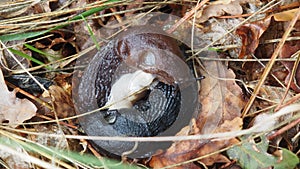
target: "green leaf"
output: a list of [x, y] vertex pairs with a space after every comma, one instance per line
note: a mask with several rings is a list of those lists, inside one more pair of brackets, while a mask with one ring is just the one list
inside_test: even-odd
[[[298, 162], [295, 158], [293, 154], [286, 151], [283, 152], [283, 159], [287, 159], [285, 160], [280, 160], [279, 158], [267, 153], [268, 145], [268, 141], [266, 137], [261, 137], [261, 142], [257, 143], [247, 141], [240, 145], [235, 146], [228, 150], [227, 149], [227, 153], [230, 158], [230, 159], [234, 159], [243, 167], [241, 168], [250, 169], [257, 169], [264, 168], [272, 166], [277, 169], [290, 168], [294, 168]], [[291, 158], [288, 161], [287, 158]]]
[[213, 47], [209, 47], [208, 50], [210, 51], [219, 52], [223, 52], [221, 51], [223, 50], [219, 49]]
[[284, 169], [295, 168], [296, 165], [300, 162], [298, 157], [297, 156], [297, 155], [290, 151], [286, 149], [282, 148], [282, 158], [280, 162], [275, 164], [274, 167], [274, 169]]

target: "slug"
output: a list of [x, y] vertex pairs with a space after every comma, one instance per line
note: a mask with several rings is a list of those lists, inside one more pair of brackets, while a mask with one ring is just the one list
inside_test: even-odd
[[[87, 135], [94, 136], [126, 136], [143, 137], [166, 136], [173, 136], [189, 123], [195, 112], [197, 103], [197, 85], [191, 71], [185, 62], [177, 41], [171, 37], [162, 30], [153, 26], [148, 25], [146, 26], [138, 26], [132, 27], [120, 34], [105, 45], [95, 55], [82, 75], [78, 87], [76, 95], [75, 106], [79, 114], [89, 112], [104, 106], [106, 108], [97, 112], [84, 116], [80, 118], [80, 124]], [[103, 152], [109, 156], [114, 156], [118, 157], [130, 151], [129, 157], [134, 158], [142, 158], [149, 157], [159, 149], [166, 148], [171, 143], [167, 142], [152, 143], [146, 142], [135, 143], [131, 142], [114, 141], [92, 140], [94, 146], [98, 151]]]

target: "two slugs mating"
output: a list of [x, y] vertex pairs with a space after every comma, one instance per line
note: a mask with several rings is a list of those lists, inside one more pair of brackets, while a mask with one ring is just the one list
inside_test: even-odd
[[[183, 127], [188, 125], [195, 112], [198, 101], [197, 88], [197, 84], [192, 72], [184, 60], [183, 53], [180, 49], [176, 40], [171, 37], [164, 31], [153, 26], [148, 25], [146, 26], [137, 26], [129, 28], [101, 48], [92, 59], [81, 77], [77, 90], [75, 105], [79, 114], [89, 112], [104, 106], [106, 109], [84, 116], [80, 118], [80, 124], [87, 135], [92, 136], [126, 136], [143, 137], [166, 136], [173, 136], [180, 131]], [[149, 157], [159, 149], [167, 148], [170, 144], [169, 142], [131, 142], [94, 140], [92, 142], [96, 149], [111, 156], [121, 156], [127, 152], [129, 158], [140, 158]]]

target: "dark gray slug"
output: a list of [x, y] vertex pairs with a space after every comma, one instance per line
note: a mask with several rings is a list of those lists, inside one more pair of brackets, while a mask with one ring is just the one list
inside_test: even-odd
[[[130, 28], [119, 35], [104, 46], [95, 55], [81, 77], [75, 102], [78, 113], [85, 113], [106, 106], [107, 108], [98, 112], [84, 116], [80, 120], [80, 124], [87, 135], [98, 136], [134, 136], [138, 137], [169, 136], [175, 135], [182, 128], [187, 125], [195, 113], [197, 102], [197, 85], [191, 71], [185, 62], [177, 41], [158, 28], [146, 25], [148, 26], [138, 26]], [[142, 158], [151, 156], [158, 149], [166, 148], [170, 143], [157, 143], [141, 142], [137, 143], [136, 149], [132, 150], [135, 144], [134, 142], [109, 141], [96, 140], [92, 142], [96, 149], [111, 156], [121, 156], [124, 152], [133, 151], [128, 156], [132, 158]]]

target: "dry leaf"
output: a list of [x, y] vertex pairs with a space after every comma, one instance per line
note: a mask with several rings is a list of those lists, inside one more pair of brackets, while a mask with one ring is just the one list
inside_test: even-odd
[[[272, 55], [278, 43], [264, 43], [267, 41], [281, 38], [284, 32], [284, 26], [285, 22], [277, 22], [271, 19], [270, 23], [267, 29], [263, 33], [260, 37], [253, 35], [252, 38], [250, 33], [248, 38], [247, 36], [244, 45], [241, 49], [248, 52], [241, 51], [240, 56], [242, 59], [246, 55], [250, 56], [250, 55], [254, 56], [259, 59], [266, 58], [270, 58]], [[258, 62], [244, 62], [242, 69], [245, 73], [245, 77], [247, 81], [255, 81], [259, 79], [264, 71], [264, 67]], [[280, 62], [276, 62], [271, 71], [270, 74], [272, 74], [283, 83], [288, 73], [288, 72]], [[272, 76], [268, 76], [266, 80], [266, 84], [269, 85], [278, 86], [279, 84]], [[251, 30], [256, 27], [260, 27], [262, 32], [265, 29], [263, 25], [258, 24], [257, 25], [255, 21], [252, 26], [253, 28], [246, 28]], [[256, 46], [259, 39], [260, 43], [256, 49]], [[245, 32], [244, 34], [246, 37], [247, 35]], [[250, 44], [247, 46], [247, 42]], [[252, 33], [255, 34], [255, 32]], [[260, 22], [262, 21], [257, 21]]]
[[[239, 142], [237, 139], [233, 138], [232, 139], [226, 140], [215, 141], [209, 142], [202, 147], [201, 148], [198, 152], [197, 154], [200, 156], [206, 155], [207, 154], [212, 153], [223, 148], [230, 146]], [[241, 130], [243, 122], [242, 119], [243, 118], [237, 117], [232, 120], [226, 120], [222, 125], [217, 128], [215, 132], [217, 133], [222, 132], [236, 131]], [[200, 160], [200, 161], [208, 166], [210, 166], [214, 164], [215, 163], [226, 163], [231, 161], [221, 154], [216, 154], [208, 157]]]
[[[273, 15], [275, 20], [278, 21], [291, 21], [294, 17], [298, 9], [293, 9], [285, 11], [278, 13], [277, 13]], [[300, 18], [297, 19], [300, 20]]]
[[269, 16], [268, 18], [258, 21], [240, 26], [236, 31], [236, 32], [240, 37], [241, 35], [243, 45], [242, 46], [239, 56], [239, 58], [245, 58], [243, 57], [250, 58], [251, 58], [259, 44], [259, 41], [261, 36], [266, 30], [269, 27], [271, 19]]
[[[209, 154], [221, 149], [232, 145], [238, 143], [237, 139], [233, 138], [233, 139], [217, 141], [211, 141], [207, 140], [201, 141], [197, 140], [176, 142], [164, 153], [154, 156], [150, 162], [150, 166], [154, 168], [160, 168], [171, 165], [178, 164], [199, 157]], [[231, 121], [226, 121], [223, 125], [219, 126], [218, 132], [232, 131], [241, 129], [242, 121], [241, 117], [237, 117]], [[207, 157], [200, 160], [204, 164], [209, 166], [217, 162], [222, 163], [226, 163], [230, 161], [227, 158], [221, 154], [214, 154], [216, 155], [211, 155]], [[189, 163], [187, 164], [183, 164], [176, 167], [171, 168], [182, 169], [188, 168], [191, 169], [196, 168], [198, 169], [199, 167], [193, 163]]]
[[[272, 40], [277, 38], [281, 38], [286, 29], [287, 22], [277, 22], [268, 17], [268, 18], [258, 21], [252, 23], [246, 24], [238, 28], [236, 33], [242, 37], [243, 45], [239, 54], [239, 58], [243, 58], [245, 57], [250, 58], [254, 54], [258, 58], [270, 58], [277, 44], [272, 43], [268, 44], [265, 43], [259, 44], [259, 42], [264, 42], [268, 40]], [[290, 79], [292, 74], [292, 70], [295, 62], [285, 61], [279, 61], [283, 64], [277, 63], [275, 64], [271, 71], [272, 74], [276, 76], [276, 78], [283, 82], [287, 85]], [[259, 79], [263, 71], [263, 67], [258, 63], [244, 63], [243, 68], [247, 76], [247, 80], [252, 81]], [[296, 52], [300, 50], [300, 45], [299, 40], [294, 40], [292, 41], [286, 41], [280, 53], [278, 58], [291, 58]], [[298, 65], [290, 87], [290, 88], [299, 93], [300, 91], [300, 66]], [[292, 37], [298, 37], [300, 34], [300, 20], [295, 25], [290, 35]], [[266, 84], [275, 86], [279, 84], [271, 77], [268, 77]]]
[[[22, 68], [13, 57], [12, 58], [7, 50], [3, 50], [0, 54], [0, 58], [4, 60], [2, 63], [5, 65], [3, 66], [13, 70], [18, 70], [22, 69]], [[17, 46], [12, 49], [14, 49], [24, 53], [30, 56], [31, 56], [31, 54], [28, 50], [24, 50], [24, 49], [18, 46], [18, 44], [22, 44], [25, 43], [25, 40], [15, 40], [17, 41], [13, 41], [5, 42], [5, 46]], [[21, 62], [24, 67], [29, 68], [31, 64], [30, 61], [31, 60], [25, 59], [25, 58], [18, 55], [15, 55], [15, 56], [19, 62]], [[4, 71], [5, 74], [9, 72], [6, 72], [6, 69], [1, 70]]]
[[[59, 86], [53, 85], [49, 87], [49, 94], [50, 92], [52, 102], [56, 113], [59, 118], [64, 118], [69, 117], [75, 115], [75, 112], [72, 100], [71, 101], [71, 96], [62, 88]], [[49, 112], [52, 114], [46, 114], [54, 117], [53, 112]], [[48, 97], [50, 96], [45, 96], [43, 93], [44, 97]]]
[[215, 45], [230, 45], [236, 43], [237, 39], [241, 38], [237, 35], [233, 34], [227, 35], [226, 37], [222, 37], [228, 32], [228, 28], [234, 27], [239, 24], [240, 24], [241, 20], [232, 18], [233, 19], [224, 20], [226, 19], [217, 19], [217, 22], [213, 22], [206, 24], [207, 26], [205, 30], [201, 36], [202, 39], [206, 39], [205, 40], [207, 44], [214, 42]]
[[[210, 133], [214, 132], [220, 124], [223, 124], [225, 120], [232, 120], [235, 118], [240, 116], [241, 109], [245, 106], [245, 101], [243, 98], [243, 93], [241, 88], [231, 79], [235, 79], [235, 75], [233, 71], [227, 68], [221, 63], [213, 61], [203, 61], [203, 65], [206, 69], [206, 71], [201, 71], [202, 75], [207, 77], [201, 81], [200, 101], [202, 105], [200, 115], [197, 121], [197, 126], [201, 129], [201, 133]], [[225, 80], [217, 79], [219, 78], [227, 79]], [[214, 57], [213, 55], [209, 57]]]
[[201, 23], [206, 21], [211, 17], [217, 16], [221, 16], [225, 14], [225, 13], [233, 15], [237, 15], [242, 14], [243, 10], [241, 6], [240, 7], [240, 3], [236, 1], [233, 1], [227, 4], [215, 4], [209, 5], [206, 7], [204, 9], [198, 21]]
[[7, 87], [5, 83], [1, 69], [0, 70], [0, 97], [2, 98], [0, 101], [0, 121], [2, 122], [7, 120], [9, 125], [13, 127], [17, 127], [18, 125], [19, 124], [31, 118], [36, 115], [37, 108], [36, 107], [33, 103], [26, 99], [22, 99], [16, 98], [16, 94], [15, 91], [10, 92]]
[[[266, 40], [270, 40], [278, 38], [281, 38], [283, 34], [286, 30], [289, 23], [287, 22], [279, 22], [271, 21], [271, 24], [260, 39], [260, 42], [265, 42]], [[292, 74], [292, 70], [295, 62], [287, 61], [279, 61], [283, 64], [282, 65], [278, 63], [272, 68], [272, 72], [278, 79], [282, 80], [286, 84], [288, 84], [288, 80], [289, 81]], [[290, 41], [286, 41], [279, 54], [279, 58], [291, 58], [292, 56], [297, 59], [297, 56], [296, 52], [300, 50], [300, 41], [298, 40], [294, 40]], [[256, 50], [254, 55], [258, 58], [270, 58], [272, 54], [274, 51], [274, 49], [277, 45], [273, 43], [269, 44], [260, 44]], [[292, 89], [297, 92], [300, 92], [300, 71], [299, 64], [294, 75], [291, 85], [291, 89]], [[298, 21], [294, 26], [293, 30], [290, 34], [290, 37], [298, 37], [300, 34], [300, 21]], [[272, 83], [268, 83], [272, 85], [277, 85], [277, 83]], [[249, 65], [249, 68], [253, 68], [253, 65]], [[292, 55], [296, 54], [295, 56]], [[277, 72], [273, 72], [276, 71], [277, 69]], [[283, 68], [285, 67], [286, 69]], [[257, 79], [252, 79], [255, 80]]]

